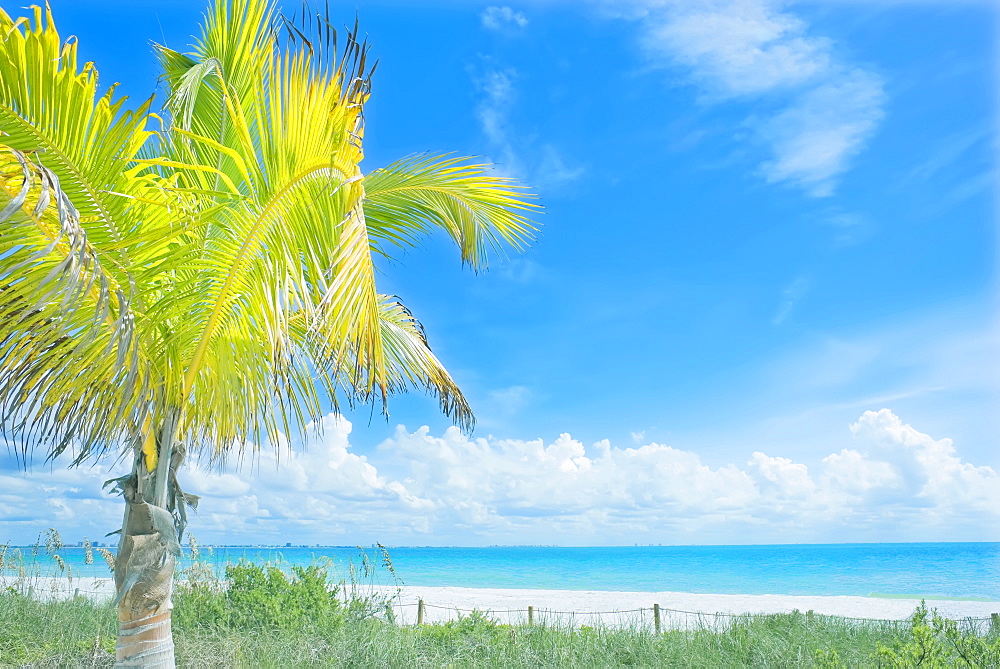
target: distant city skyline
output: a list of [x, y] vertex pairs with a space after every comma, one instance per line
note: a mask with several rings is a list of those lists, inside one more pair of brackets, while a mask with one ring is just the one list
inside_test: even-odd
[[[1000, 540], [1000, 303], [997, 168], [997, 7], [988, 1], [532, 0], [520, 3], [369, 0], [330, 7], [345, 25], [357, 18], [379, 61], [366, 111], [365, 171], [424, 150], [479, 156], [537, 189], [545, 209], [534, 248], [477, 276], [458, 267], [451, 247], [436, 238], [381, 267], [381, 292], [400, 295], [425, 326], [431, 346], [467, 394], [479, 421], [473, 436], [463, 436], [420, 393], [390, 398], [388, 421], [368, 406], [328, 415], [305, 443], [262, 444], [261, 455], [217, 468], [196, 461], [180, 475], [183, 488], [203, 497], [187, 528], [204, 544], [443, 545], [537, 544], [582, 545], [987, 541]], [[182, 50], [196, 31], [206, 0], [167, 0], [151, 5], [120, 0], [50, 0], [60, 33], [80, 40], [81, 61], [94, 60], [104, 86], [116, 81], [134, 104], [157, 89], [151, 39]], [[74, 470], [36, 459], [25, 473], [8, 448], [0, 448], [0, 543], [30, 544], [48, 526], [73, 539], [101, 539], [121, 524], [121, 500], [102, 491], [101, 484], [125, 471], [114, 457]], [[0, 0], [9, 15], [25, 14], [20, 4]]]

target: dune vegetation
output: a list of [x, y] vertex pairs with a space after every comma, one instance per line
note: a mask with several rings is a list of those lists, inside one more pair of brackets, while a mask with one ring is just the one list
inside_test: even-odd
[[[527, 624], [503, 624], [486, 612], [458, 615], [448, 622], [422, 625], [401, 624], [394, 615], [393, 598], [371, 588], [360, 570], [338, 581], [328, 561], [304, 567], [243, 562], [226, 566], [224, 574], [217, 574], [209, 563], [197, 562], [178, 574], [174, 596], [177, 664], [183, 666], [268, 667], [331, 666], [354, 667], [528, 667], [551, 666], [595, 667], [640, 666], [721, 667], [1000, 667], [1000, 629], [995, 625], [947, 620], [922, 604], [907, 621], [872, 621], [799, 613], [738, 616], [725, 625], [654, 631], [647, 625], [626, 626]], [[7, 566], [6, 574], [20, 573], [0, 594], [0, 667], [113, 666], [117, 629], [117, 613], [112, 603], [79, 597], [46, 601], [26, 595], [31, 570]]]

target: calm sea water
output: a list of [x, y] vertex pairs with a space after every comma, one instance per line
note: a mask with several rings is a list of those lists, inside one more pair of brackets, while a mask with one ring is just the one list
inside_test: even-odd
[[[406, 547], [388, 548], [397, 576], [407, 585], [512, 588], [641, 591], [676, 591], [702, 593], [825, 595], [879, 595], [1000, 600], [1000, 543], [910, 543], [906, 544], [863, 544], [724, 546], [658, 546], [573, 548], [547, 547], [432, 548]], [[260, 563], [279, 560], [288, 565], [308, 565], [322, 558], [332, 559], [336, 579], [346, 578], [351, 561], [361, 571], [361, 557], [357, 548], [329, 547], [244, 548], [239, 547], [202, 548], [202, 558], [220, 566], [245, 558]], [[59, 554], [81, 576], [109, 576], [104, 560], [95, 554], [95, 565], [85, 565], [83, 548], [64, 548]], [[41, 573], [59, 573], [54, 563], [41, 552], [32, 559], [30, 549], [21, 549]], [[393, 583], [391, 578], [381, 566], [374, 577], [376, 582]], [[381, 560], [377, 550], [367, 548], [368, 559], [377, 565]]]

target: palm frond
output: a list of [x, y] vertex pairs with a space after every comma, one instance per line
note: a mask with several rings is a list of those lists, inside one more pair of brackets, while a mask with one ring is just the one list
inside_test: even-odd
[[423, 389], [438, 397], [442, 412], [456, 423], [465, 433], [470, 433], [475, 425], [474, 415], [466, 399], [451, 376], [432, 352], [427, 342], [423, 328], [408, 309], [396, 298], [389, 296], [380, 296], [380, 317], [386, 374], [391, 392], [404, 392], [413, 388]]
[[5, 35], [0, 50], [0, 129], [4, 145], [23, 152], [43, 154], [46, 167], [59, 177], [62, 191], [77, 209], [87, 229], [92, 244], [100, 248], [105, 242], [119, 245], [114, 258], [105, 261], [107, 271], [118, 276], [119, 284], [127, 284], [127, 273], [133, 261], [122, 244], [134, 231], [131, 226], [140, 218], [126, 213], [130, 203], [105, 195], [107, 190], [122, 192], [128, 189], [126, 173], [134, 157], [152, 133], [146, 129], [150, 100], [133, 110], [125, 107], [125, 98], [115, 97], [114, 86], [99, 95], [97, 72], [92, 63], [78, 64], [76, 41], [62, 42], [49, 10], [35, 6], [33, 21], [13, 21], [4, 12], [0, 17], [0, 30]]
[[478, 270], [485, 266], [491, 254], [503, 255], [508, 247], [521, 252], [534, 238], [536, 229], [528, 217], [540, 208], [529, 201], [534, 196], [514, 180], [490, 174], [488, 166], [469, 163], [467, 158], [443, 156], [413, 156], [374, 171], [365, 178], [365, 213], [371, 237], [377, 244], [406, 245], [435, 229], [444, 230], [459, 247], [463, 261]]
[[79, 214], [52, 171], [22, 151], [0, 146], [0, 270], [0, 429], [15, 439], [24, 455], [37, 444], [46, 444], [49, 458], [59, 455], [72, 445], [78, 461], [117, 442], [129, 432], [121, 426], [138, 425], [143, 415], [147, 376], [135, 337], [134, 318], [125, 292], [105, 270], [80, 221]]
[[275, 31], [282, 23], [267, 1], [215, 5], [193, 54], [185, 56], [160, 48], [170, 86], [175, 138], [166, 147], [169, 156], [152, 159], [148, 163], [176, 170], [187, 192], [226, 191], [235, 196], [213, 215], [196, 252], [172, 270], [173, 290], [161, 298], [162, 311], [183, 315], [188, 327], [172, 332], [170, 345], [185, 371], [178, 395], [186, 399], [182, 428], [191, 443], [212, 444], [217, 448], [264, 432], [273, 438], [290, 423], [303, 427], [322, 414], [315, 376], [322, 370], [320, 386], [332, 402], [349, 385], [348, 396], [387, 394], [379, 372], [364, 377], [355, 367], [362, 362], [379, 365], [378, 300], [369, 243], [360, 208], [362, 107], [367, 94], [365, 47], [350, 34], [337, 60], [320, 62], [333, 40], [330, 25], [319, 20], [298, 30], [289, 39], [279, 40]]
[[51, 456], [76, 448], [77, 461], [110, 446], [153, 444], [171, 430], [189, 451], [204, 448], [216, 453], [304, 427], [321, 417], [327, 402], [385, 402], [390, 394], [420, 387], [437, 396], [443, 411], [468, 430], [474, 421], [467, 401], [428, 345], [419, 324], [398, 300], [378, 294], [373, 256], [441, 228], [459, 245], [463, 261], [480, 270], [493, 255], [523, 248], [536, 234], [529, 217], [538, 210], [527, 190], [463, 158], [411, 157], [364, 177], [359, 170], [372, 66], [356, 25], [339, 39], [327, 11], [285, 18], [272, 0], [214, 0], [200, 37], [189, 54], [156, 47], [170, 94], [165, 129], [148, 132], [149, 102], [131, 111], [112, 89], [99, 95], [95, 68], [76, 64], [76, 44], [62, 44], [47, 10], [34, 9], [34, 20], [13, 21], [0, 9], [0, 28], [7, 36], [0, 48], [0, 330], [0, 429], [19, 429], [30, 443], [47, 442]]

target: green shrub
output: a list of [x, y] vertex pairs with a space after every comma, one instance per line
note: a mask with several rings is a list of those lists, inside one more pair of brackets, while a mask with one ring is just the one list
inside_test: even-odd
[[337, 596], [338, 588], [328, 582], [326, 569], [318, 566], [292, 567], [291, 578], [275, 566], [264, 567], [244, 562], [226, 567], [225, 582], [218, 583], [211, 579], [194, 580], [178, 588], [177, 604], [173, 616], [175, 625], [179, 628], [198, 626], [221, 626], [227, 628], [269, 630], [298, 630], [311, 626], [326, 626], [339, 623], [342, 617], [342, 607]]
[[879, 644], [874, 657], [878, 666], [895, 668], [925, 667], [932, 669], [951, 667], [1000, 667], [1000, 640], [995, 631], [985, 639], [977, 634], [961, 631], [955, 621], [941, 617], [935, 609], [929, 612], [923, 600], [911, 618], [910, 634], [908, 638], [891, 646]]

